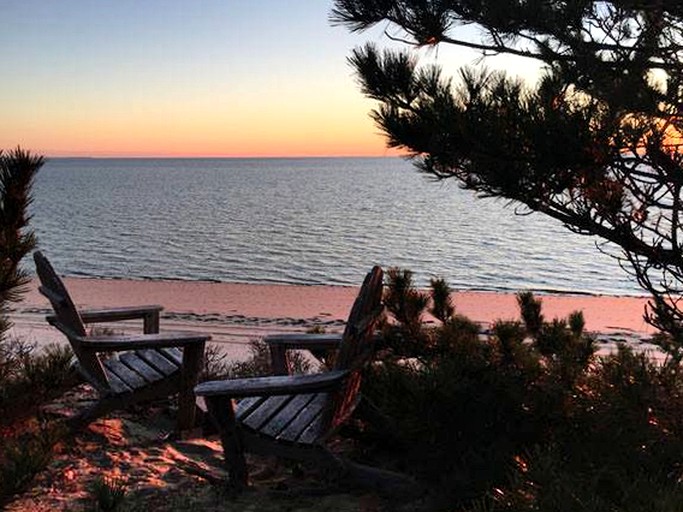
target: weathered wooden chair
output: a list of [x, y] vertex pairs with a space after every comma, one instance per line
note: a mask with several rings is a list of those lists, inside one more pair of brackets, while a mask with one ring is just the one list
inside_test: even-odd
[[[139, 306], [100, 310], [78, 311], [62, 281], [44, 255], [36, 250], [33, 257], [41, 284], [39, 290], [51, 303], [55, 314], [47, 316], [48, 322], [62, 332], [68, 339], [77, 359], [77, 368], [86, 380], [99, 392], [100, 398], [94, 405], [69, 421], [74, 428], [113, 410], [125, 408], [134, 404], [179, 393], [179, 410], [177, 424], [179, 434], [194, 428], [195, 412], [195, 398], [193, 390], [203, 363], [204, 345], [211, 337], [203, 334], [183, 332], [170, 332], [159, 334], [159, 313], [163, 308], [159, 306]], [[88, 335], [84, 324], [121, 321], [132, 319], [143, 319], [143, 334], [135, 335], [106, 334], [102, 335]]]
[[[350, 313], [343, 335], [317, 335], [295, 334], [268, 336], [264, 340], [270, 345], [275, 373], [285, 373], [287, 368], [286, 353], [288, 349], [306, 349], [316, 352], [337, 348], [334, 371], [310, 375], [285, 375], [204, 382], [195, 388], [195, 393], [205, 399], [210, 417], [219, 430], [231, 484], [239, 489], [248, 485], [248, 475], [243, 451], [303, 460], [311, 460], [331, 468], [340, 468], [340, 460], [327, 450], [325, 443], [341, 424], [350, 416], [358, 402], [362, 368], [371, 355], [374, 331], [382, 310], [381, 302], [383, 274], [381, 268], [375, 267], [366, 277]], [[233, 399], [242, 398], [235, 406]]]

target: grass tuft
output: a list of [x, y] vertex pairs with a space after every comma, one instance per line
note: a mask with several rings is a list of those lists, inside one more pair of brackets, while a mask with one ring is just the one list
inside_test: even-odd
[[49, 464], [53, 455], [53, 448], [63, 435], [62, 429], [58, 426], [52, 425], [40, 418], [37, 427], [28, 429], [16, 438], [5, 438], [0, 453], [0, 503], [15, 495], [20, 493], [27, 489], [35, 476]]
[[126, 499], [127, 495], [127, 482], [125, 478], [116, 476], [111, 477], [101, 476], [96, 479], [92, 484], [90, 490], [91, 499], [94, 503], [93, 510], [97, 512], [113, 512], [120, 510]]

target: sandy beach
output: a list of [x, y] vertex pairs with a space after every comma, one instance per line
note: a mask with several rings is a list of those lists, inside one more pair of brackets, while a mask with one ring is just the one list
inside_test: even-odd
[[[249, 355], [248, 342], [269, 333], [305, 331], [315, 326], [323, 327], [328, 332], [340, 331], [357, 291], [356, 287], [242, 284], [194, 281], [132, 280], [65, 278], [65, 282], [78, 306], [85, 309], [129, 305], [158, 304], [163, 306], [162, 330], [197, 330], [212, 334], [214, 342], [221, 344], [235, 359]], [[607, 340], [646, 339], [654, 330], [642, 320], [646, 298], [578, 295], [542, 295], [545, 318], [564, 317], [574, 310], [582, 310], [586, 320], [586, 328]], [[61, 335], [45, 323], [44, 316], [51, 311], [48, 301], [37, 291], [37, 281], [33, 281], [23, 302], [15, 306], [12, 316], [15, 326], [13, 333], [38, 343], [63, 342]], [[514, 294], [476, 291], [460, 291], [452, 294], [457, 311], [486, 326], [498, 319], [517, 319], [518, 312]], [[116, 327], [130, 332], [140, 328], [134, 322]]]

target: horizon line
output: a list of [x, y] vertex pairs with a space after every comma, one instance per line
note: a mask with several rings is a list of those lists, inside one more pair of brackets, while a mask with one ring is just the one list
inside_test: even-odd
[[234, 155], [230, 156], [222, 155], [180, 155], [174, 156], [166, 155], [162, 156], [154, 155], [53, 155], [45, 154], [43, 158], [50, 159], [154, 159], [320, 159], [318, 158], [331, 159], [360, 158], [403, 158], [409, 156], [400, 154], [372, 155], [284, 155], [280, 156], [276, 155]]

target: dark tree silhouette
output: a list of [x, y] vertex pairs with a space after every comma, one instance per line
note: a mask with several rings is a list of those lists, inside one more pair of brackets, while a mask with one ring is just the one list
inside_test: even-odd
[[12, 324], [7, 315], [10, 303], [19, 301], [30, 279], [29, 275], [19, 266], [21, 259], [35, 248], [36, 240], [33, 231], [28, 228], [30, 219], [28, 208], [32, 200], [31, 189], [35, 175], [44, 162], [43, 158], [18, 148], [12, 151], [5, 153], [0, 150], [0, 342]]
[[[652, 296], [645, 319], [670, 335], [674, 347], [683, 348], [683, 242], [681, 189], [683, 185], [683, 3], [658, 0], [336, 0], [330, 19], [356, 32], [384, 22], [387, 35], [408, 45], [403, 51], [382, 51], [372, 44], [354, 50], [350, 60], [355, 68], [364, 94], [380, 103], [372, 115], [392, 146], [407, 150], [420, 170], [440, 179], [456, 178], [463, 187], [485, 196], [504, 197], [559, 220], [576, 233], [596, 235], [617, 247], [610, 251]], [[506, 54], [535, 59], [543, 65], [542, 77], [532, 87], [501, 72], [490, 72], [483, 68], [464, 68], [456, 79], [445, 77], [437, 66], [420, 66], [411, 47], [448, 43], [478, 50], [485, 56]], [[466, 37], [473, 31], [461, 29], [468, 24], [480, 28], [478, 40]]]

